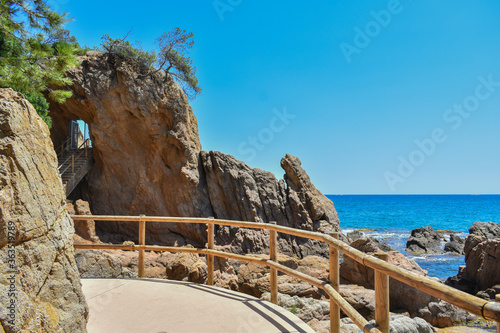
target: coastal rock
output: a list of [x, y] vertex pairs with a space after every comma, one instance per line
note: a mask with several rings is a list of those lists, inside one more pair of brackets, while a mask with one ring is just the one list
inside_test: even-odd
[[475, 295], [477, 296], [484, 299], [493, 301], [497, 299], [494, 297], [498, 294], [500, 294], [500, 284], [499, 284], [492, 286], [492, 287], [482, 291], [479, 292]]
[[[330, 333], [330, 320], [322, 320], [314, 319], [307, 322], [307, 325], [311, 327], [316, 333]], [[346, 317], [340, 320], [340, 331], [343, 333], [359, 333], [360, 329], [354, 324], [350, 318]]]
[[123, 266], [121, 261], [115, 256], [111, 255], [111, 254], [96, 250], [75, 250], [75, 258], [80, 275], [83, 278], [130, 278], [137, 277], [137, 274], [128, 269]]
[[[95, 220], [88, 220], [84, 221], [74, 220], [75, 234], [76, 234], [86, 240], [94, 242], [98, 242], [100, 238], [96, 235], [95, 226]], [[88, 202], [79, 199], [74, 203], [67, 203], [66, 208], [69, 214], [76, 215], [92, 215]]]
[[[374, 274], [373, 270], [361, 264], [347, 256], [345, 256], [343, 261], [340, 266], [340, 276], [348, 282], [360, 285], [366, 288], [373, 288], [374, 284]], [[381, 243], [376, 239], [371, 237], [363, 237], [351, 243], [351, 246], [365, 253], [373, 254], [384, 249], [391, 251], [392, 249], [385, 244]], [[402, 255], [397, 259], [395, 259], [397, 251], [394, 251], [393, 260], [398, 260], [399, 265], [403, 265], [406, 261], [411, 262]]]
[[[81, 287], [80, 278], [75, 261], [72, 240], [74, 232], [73, 224], [65, 208], [65, 195], [57, 167], [57, 158], [54, 151], [47, 126], [37, 114], [35, 110], [23, 95], [10, 89], [0, 89], [0, 263], [0, 331], [9, 333], [18, 332], [86, 332], [88, 310]], [[16, 298], [11, 297], [13, 291]]]
[[432, 227], [428, 226], [412, 230], [411, 235], [408, 240], [406, 246], [406, 250], [412, 253], [419, 254], [427, 254], [442, 253], [441, 244], [441, 237]]
[[[470, 249], [470, 251], [466, 252], [466, 267], [465, 271], [467, 276], [471, 278], [476, 283], [478, 290], [484, 290], [500, 283], [500, 239], [494, 239], [492, 240], [485, 240], [479, 243]], [[475, 242], [477, 236], [472, 235], [467, 237], [468, 242], [470, 237]]]
[[375, 311], [375, 293], [373, 289], [368, 289], [358, 285], [352, 284], [347, 285], [341, 284], [339, 293], [344, 299], [365, 318], [369, 320], [374, 319]]
[[326, 282], [329, 281], [329, 260], [325, 258], [318, 256], [308, 256], [298, 261], [298, 267], [295, 269], [298, 271], [308, 275]]
[[461, 238], [458, 236], [452, 234], [451, 236], [450, 234], [450, 241], [446, 243], [444, 247], [444, 251], [447, 253], [451, 253], [463, 255], [464, 253], [465, 240]]
[[[391, 314], [390, 319], [390, 333], [431, 333], [435, 332], [434, 328], [424, 320], [418, 317], [412, 318], [402, 315], [397, 315]], [[341, 332], [346, 333], [357, 333], [361, 330], [353, 323], [351, 319], [346, 317], [340, 320]], [[318, 333], [329, 333], [329, 321], [320, 321], [315, 319], [306, 323]], [[375, 322], [373, 319], [370, 324], [375, 326]]]
[[[323, 232], [339, 231], [337, 212], [332, 202], [315, 188], [296, 157], [287, 154], [281, 162], [286, 177], [278, 181], [274, 175], [268, 172], [252, 168], [231, 156], [218, 152], [203, 152], [199, 141], [197, 121], [185, 95], [177, 84], [167, 80], [162, 72], [139, 78], [139, 65], [114, 55], [89, 52], [82, 60], [81, 66], [66, 73], [75, 82], [69, 88], [74, 94], [65, 104], [51, 103], [51, 115], [53, 119], [52, 139], [57, 146], [67, 137], [69, 120], [81, 119], [89, 125], [93, 148], [94, 164], [78, 190], [89, 203], [93, 213], [111, 215], [130, 215], [210, 217], [266, 223], [274, 220], [279, 225]], [[186, 245], [202, 246], [206, 243], [205, 226], [198, 224], [148, 223], [146, 242], [165, 245]], [[266, 232], [219, 227], [217, 231], [216, 242], [237, 253], [264, 252], [269, 244]], [[328, 248], [323, 244], [292, 237], [283, 237], [279, 242], [281, 251], [302, 257], [320, 252], [326, 256]], [[137, 224], [108, 222], [98, 226], [98, 233], [104, 241], [123, 242], [137, 237]]]
[[[264, 266], [251, 263], [237, 263], [234, 270], [238, 280], [238, 290], [256, 297], [260, 297], [266, 292], [270, 292], [270, 277], [268, 268]], [[326, 267], [328, 267], [328, 261], [323, 258], [310, 256], [298, 261], [285, 255], [278, 255], [278, 263], [301, 272], [303, 272], [317, 278], [328, 280], [328, 273], [324, 265], [326, 260]], [[278, 288], [279, 293], [295, 296], [316, 298], [317, 299], [321, 298], [321, 294], [317, 287], [312, 286], [299, 280], [286, 275], [280, 275], [278, 278], [279, 283]], [[259, 255], [256, 257], [267, 258], [267, 255]]]
[[166, 266], [166, 277], [171, 280], [189, 281], [197, 283], [204, 283], [207, 279], [207, 263], [201, 260], [198, 254], [184, 253], [163, 253], [162, 256], [164, 259], [160, 261]]
[[362, 231], [358, 230], [354, 230], [354, 231], [347, 233], [347, 235], [346, 236], [349, 244], [359, 239], [360, 238], [364, 237], [364, 233]]
[[[319, 300], [311, 298], [302, 297], [278, 294], [278, 305], [287, 309], [293, 313], [302, 320], [306, 322], [316, 319], [322, 320], [328, 318], [330, 310], [329, 301]], [[270, 302], [270, 293], [266, 292], [260, 298]]]
[[500, 240], [499, 236], [500, 228], [499, 224], [490, 222], [488, 223], [475, 222], [469, 230], [470, 234], [466, 239], [464, 248], [465, 256], [465, 267], [461, 266], [457, 275], [447, 279], [446, 284], [466, 292], [473, 294], [478, 294], [484, 297], [490, 294], [482, 292], [500, 283]]
[[[457, 323], [465, 320], [465, 313], [458, 308], [448, 304], [449, 308], [444, 306], [440, 307], [431, 306], [432, 302], [439, 302], [439, 300], [425, 293], [407, 285], [390, 277], [390, 298], [391, 310], [395, 311], [402, 309], [406, 310], [412, 317], [417, 316], [421, 317], [425, 315], [425, 319], [432, 325], [439, 326], [449, 322]], [[374, 271], [347, 257], [345, 257], [340, 269], [340, 276], [351, 283], [362, 285], [366, 288], [374, 288]], [[427, 276], [427, 271], [423, 270], [416, 262], [407, 258], [402, 254], [397, 251], [387, 251], [389, 262], [423, 276]], [[378, 244], [374, 239], [368, 238], [362, 238], [350, 244], [355, 248], [368, 254], [373, 254], [382, 251], [383, 246]]]
[[493, 239], [500, 238], [500, 225], [499, 223], [489, 222], [474, 222], [472, 226], [469, 229], [469, 234], [487, 238], [488, 239]]
[[[434, 328], [430, 324], [424, 320], [418, 317], [412, 318], [402, 315], [390, 315], [390, 333], [431, 333], [435, 332]], [[375, 326], [375, 320], [373, 320], [368, 323]]]

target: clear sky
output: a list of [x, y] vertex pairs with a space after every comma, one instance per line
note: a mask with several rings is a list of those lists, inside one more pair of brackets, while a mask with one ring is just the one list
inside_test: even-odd
[[155, 39], [163, 32], [177, 26], [194, 33], [195, 45], [190, 55], [198, 69], [198, 77], [203, 93], [191, 104], [198, 119], [201, 140], [204, 150], [217, 150], [230, 154], [252, 166], [271, 171], [281, 179], [280, 159], [287, 153], [298, 156], [316, 186], [326, 194], [462, 194], [500, 193], [500, 2], [496, 0], [466, 1], [462, 0], [340, 1], [329, 0], [305, 1], [188, 0], [174, 1], [51, 0], [52, 8], [67, 12], [76, 20], [67, 26], [82, 45], [97, 46], [103, 33], [122, 38], [131, 29], [130, 41], [141, 40], [145, 49], [153, 49]]

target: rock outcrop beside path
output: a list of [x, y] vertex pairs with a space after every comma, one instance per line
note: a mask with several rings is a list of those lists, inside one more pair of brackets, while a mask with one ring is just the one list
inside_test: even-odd
[[74, 257], [72, 238], [74, 231], [73, 223], [65, 210], [65, 195], [57, 167], [57, 160], [47, 127], [31, 105], [22, 95], [10, 89], [0, 89], [0, 305], [0, 332], [86, 332], [88, 310], [81, 287], [80, 279]]
[[[197, 121], [185, 95], [177, 84], [166, 80], [163, 72], [140, 78], [138, 65], [130, 61], [96, 52], [89, 52], [82, 60], [82, 65], [71, 70], [67, 74], [75, 83], [68, 88], [74, 95], [63, 104], [51, 104], [51, 114], [53, 121], [52, 137], [56, 146], [64, 140], [68, 132], [68, 120], [81, 119], [89, 125], [93, 148], [94, 163], [84, 183], [76, 190], [90, 205], [94, 214], [210, 217], [267, 223], [275, 220], [280, 225], [325, 232], [339, 231], [337, 212], [332, 202], [315, 188], [296, 157], [288, 155], [280, 161], [286, 176], [279, 181], [272, 173], [253, 168], [227, 154], [203, 151], [199, 140]], [[146, 242], [155, 244], [202, 245], [206, 242], [205, 226], [194, 224], [159, 224], [148, 224]], [[217, 244], [231, 247], [238, 252], [261, 252], [267, 249], [268, 236], [263, 232], [234, 230], [226, 227], [217, 229]], [[302, 256], [328, 250], [314, 242], [306, 242], [293, 238], [280, 239], [280, 249], [286, 253]], [[137, 227], [134, 223], [107, 223], [99, 226], [97, 231], [123, 236], [118, 241], [136, 239]]]

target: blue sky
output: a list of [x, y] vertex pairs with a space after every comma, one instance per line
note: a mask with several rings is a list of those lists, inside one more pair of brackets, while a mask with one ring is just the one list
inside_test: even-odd
[[199, 123], [200, 136], [204, 150], [217, 150], [230, 154], [252, 166], [271, 171], [280, 178], [284, 174], [278, 163], [286, 153], [297, 155], [316, 186], [326, 194], [475, 194], [500, 193], [500, 2], [495, 0], [470, 1], [454, 0], [348, 1], [318, 0], [312, 3], [303, 1], [188, 0], [180, 1], [101, 1], [51, 0], [54, 9], [68, 11], [75, 20], [67, 26], [82, 45], [97, 46], [103, 33], [119, 38], [132, 29], [129, 41], [141, 40], [145, 49], [153, 49], [155, 39], [163, 32], [177, 26], [195, 33], [195, 45], [190, 55], [198, 69], [198, 77], [203, 93], [191, 103]]

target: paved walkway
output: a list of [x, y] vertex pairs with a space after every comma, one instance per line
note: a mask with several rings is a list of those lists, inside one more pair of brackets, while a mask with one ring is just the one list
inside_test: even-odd
[[268, 302], [244, 294], [215, 287], [185, 282], [156, 279], [82, 279], [83, 291], [90, 309], [90, 316], [87, 328], [89, 333], [244, 333], [267, 333], [288, 332], [315, 333], [312, 329], [289, 311]]

